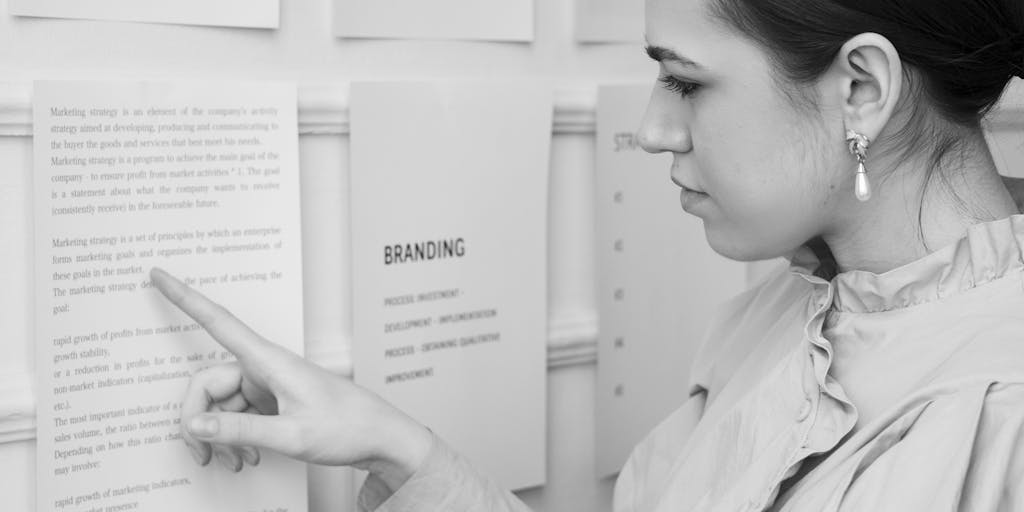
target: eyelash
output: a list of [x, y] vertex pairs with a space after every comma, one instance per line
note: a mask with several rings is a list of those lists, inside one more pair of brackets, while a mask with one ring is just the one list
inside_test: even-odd
[[659, 77], [658, 81], [662, 84], [664, 88], [677, 93], [684, 98], [694, 93], [699, 88], [699, 84], [693, 82], [683, 81], [671, 76], [666, 75], [666, 76]]

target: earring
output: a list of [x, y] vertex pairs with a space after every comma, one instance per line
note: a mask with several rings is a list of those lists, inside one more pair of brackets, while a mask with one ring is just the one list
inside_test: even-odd
[[846, 133], [849, 151], [857, 157], [858, 161], [858, 167], [855, 180], [855, 195], [857, 199], [863, 202], [869, 200], [871, 196], [871, 188], [867, 177], [864, 163], [866, 159], [866, 151], [870, 142], [869, 138], [852, 130], [847, 129]]

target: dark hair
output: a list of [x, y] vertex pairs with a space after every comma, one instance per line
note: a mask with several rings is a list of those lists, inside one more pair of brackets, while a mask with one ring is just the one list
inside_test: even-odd
[[[933, 150], [927, 178], [964, 139], [965, 131], [979, 130], [981, 121], [998, 102], [1011, 78], [1024, 75], [1024, 0], [710, 0], [708, 6], [710, 15], [767, 49], [783, 91], [798, 105], [814, 104], [814, 98], [802, 92], [831, 66], [840, 49], [850, 38], [865, 32], [877, 33], [889, 39], [900, 55], [908, 92], [928, 101], [934, 113], [921, 110], [921, 101], [913, 102], [907, 124], [894, 132], [894, 147], [902, 147], [905, 154], [925, 147]], [[788, 79], [802, 97], [797, 99], [781, 79]]]
[[827, 70], [843, 44], [855, 35], [866, 32], [879, 33], [890, 40], [899, 53], [902, 61], [922, 74], [924, 91], [947, 120], [967, 125], [977, 123], [998, 100], [1010, 78], [1024, 69], [1024, 5], [1020, 0], [888, 0], [884, 1], [804, 0], [711, 0], [711, 12], [740, 31], [773, 51], [774, 60], [794, 83], [807, 83], [816, 79]]

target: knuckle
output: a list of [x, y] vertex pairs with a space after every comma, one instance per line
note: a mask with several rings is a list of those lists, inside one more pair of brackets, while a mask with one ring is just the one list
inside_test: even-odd
[[176, 298], [175, 302], [179, 307], [187, 312], [192, 312], [200, 309], [201, 303], [200, 296], [194, 291], [190, 289], [186, 289], [181, 291], [175, 298]]
[[181, 287], [171, 283], [167, 283], [166, 281], [161, 280], [156, 282], [158, 288], [173, 304], [180, 304], [184, 297], [184, 291]]
[[243, 396], [239, 393], [235, 393], [226, 399], [220, 402], [219, 405], [222, 409], [231, 412], [241, 412], [247, 405]]
[[280, 375], [281, 372], [276, 369], [266, 362], [261, 362], [257, 361], [252, 363], [253, 369], [261, 376], [268, 387], [272, 389], [281, 389], [283, 384], [287, 383], [287, 376]]
[[212, 304], [208, 307], [202, 309], [196, 318], [197, 322], [205, 329], [208, 331], [215, 329], [222, 321], [225, 310], [223, 307], [216, 304]]
[[284, 428], [280, 434], [283, 445], [301, 459], [306, 460], [312, 457], [313, 453], [312, 443], [308, 441], [313, 438], [314, 432], [314, 427], [307, 422], [288, 422], [289, 428]]
[[231, 422], [233, 428], [229, 428], [227, 434], [228, 438], [227, 441], [233, 444], [239, 444], [248, 440], [252, 439], [253, 429], [252, 422], [245, 418], [236, 418]]
[[199, 369], [193, 374], [189, 384], [190, 388], [202, 387], [207, 382], [213, 380], [214, 376], [215, 366], [207, 366]]

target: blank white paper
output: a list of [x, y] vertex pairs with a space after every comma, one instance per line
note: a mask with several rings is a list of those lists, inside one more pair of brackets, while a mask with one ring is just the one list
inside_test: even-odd
[[279, 0], [176, 0], [172, 1], [146, 0], [9, 0], [8, 8], [9, 14], [22, 16], [123, 21], [258, 28], [279, 28]]
[[533, 0], [433, 0], [428, 2], [420, 0], [334, 0], [334, 34], [339, 37], [362, 38], [435, 39], [477, 40], [522, 42], [532, 41], [534, 33], [534, 15]]
[[576, 39], [581, 42], [595, 43], [610, 42], [642, 42], [644, 38], [644, 0], [575, 0], [576, 18]]

